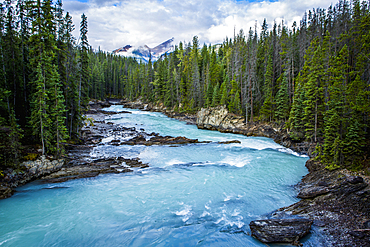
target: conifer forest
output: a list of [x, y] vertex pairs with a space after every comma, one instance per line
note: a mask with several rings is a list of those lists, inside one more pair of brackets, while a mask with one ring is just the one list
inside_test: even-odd
[[[341, 0], [326, 9], [307, 10], [299, 23], [288, 26], [283, 22], [268, 26], [265, 19], [262, 26], [255, 26], [247, 30], [234, 31], [234, 37], [225, 37], [223, 44], [200, 44], [198, 37], [193, 37], [191, 42], [180, 42], [173, 51], [154, 62], [143, 63], [131, 58], [121, 57], [88, 45], [88, 17], [82, 15], [80, 26], [75, 27], [69, 13], [64, 12], [61, 0], [55, 3], [49, 0], [5, 0], [0, 7], [0, 153], [1, 167], [15, 166], [22, 160], [28, 145], [37, 145], [42, 153], [59, 157], [64, 154], [65, 144], [77, 142], [84, 122], [84, 115], [90, 99], [122, 98], [133, 101], [139, 98], [147, 102], [160, 103], [179, 112], [195, 113], [202, 108], [225, 105], [231, 113], [244, 116], [247, 123], [265, 122], [284, 125], [293, 141], [316, 143], [316, 157], [330, 169], [341, 168], [360, 170], [369, 167], [370, 137], [370, 1], [351, 1]], [[79, 29], [79, 39], [72, 35], [74, 29]]]

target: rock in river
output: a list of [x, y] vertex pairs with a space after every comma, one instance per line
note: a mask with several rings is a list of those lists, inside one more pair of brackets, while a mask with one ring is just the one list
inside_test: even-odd
[[253, 236], [262, 242], [266, 243], [279, 242], [285, 242], [289, 243], [298, 244], [298, 240], [309, 233], [313, 221], [306, 219], [269, 219], [267, 220], [255, 220], [250, 223], [250, 228]]

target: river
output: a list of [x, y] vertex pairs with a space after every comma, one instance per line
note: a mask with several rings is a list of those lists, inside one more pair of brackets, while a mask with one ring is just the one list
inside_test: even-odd
[[[50, 184], [36, 181], [18, 188], [16, 194], [10, 198], [0, 201], [0, 246], [234, 246], [266, 246], [248, 235], [250, 222], [281, 207], [290, 205], [298, 201], [294, 187], [307, 172], [304, 165], [308, 157], [299, 155], [277, 144], [270, 139], [261, 137], [249, 137], [198, 129], [194, 126], [167, 117], [163, 114], [129, 109], [123, 109], [133, 114], [119, 114], [107, 116], [106, 120], [127, 127], [143, 128], [148, 133], [155, 132], [161, 135], [180, 136], [212, 142], [177, 146], [131, 146], [127, 145], [113, 146], [108, 144], [114, 137], [109, 136], [102, 140], [104, 145], [99, 145], [90, 152], [91, 159], [122, 156], [129, 158], [138, 157], [145, 163], [149, 164], [149, 168], [135, 170], [131, 173], [106, 174], [93, 178], [79, 179], [57, 184]], [[123, 106], [113, 106], [105, 110], [114, 111], [121, 111]], [[242, 143], [220, 144], [216, 142], [238, 140]], [[310, 243], [308, 236], [302, 242]]]

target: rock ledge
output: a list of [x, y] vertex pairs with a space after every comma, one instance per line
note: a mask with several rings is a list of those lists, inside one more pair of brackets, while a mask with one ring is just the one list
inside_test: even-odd
[[291, 243], [295, 245], [299, 245], [298, 240], [308, 234], [313, 223], [313, 220], [303, 219], [268, 219], [266, 220], [255, 220], [250, 223], [250, 227], [252, 234], [252, 236], [256, 238], [260, 241], [266, 243], [276, 243], [280, 242]]

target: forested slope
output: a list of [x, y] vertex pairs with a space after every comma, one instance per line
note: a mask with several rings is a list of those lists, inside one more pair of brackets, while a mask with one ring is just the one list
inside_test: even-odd
[[117, 56], [89, 47], [87, 36], [87, 18], [83, 16], [80, 28], [80, 38], [78, 44], [71, 33], [74, 28], [69, 14], [64, 14], [60, 0], [55, 6], [51, 1], [28, 1], [19, 0], [16, 4], [9, 0], [4, 2], [1, 9], [0, 56], [0, 122], [2, 138], [2, 164], [16, 164], [22, 156], [20, 147], [32, 140], [34, 144], [39, 144], [44, 153], [59, 155], [63, 152], [63, 143], [70, 139], [78, 138], [83, 116], [89, 98], [102, 99], [109, 97], [125, 98], [132, 100], [140, 97], [149, 102], [159, 102], [180, 112], [195, 112], [203, 107], [226, 105], [231, 112], [245, 116], [247, 122], [273, 122], [284, 123], [294, 141], [317, 142], [317, 157], [330, 168], [343, 167], [354, 169], [363, 169], [370, 166], [368, 158], [370, 142], [369, 130], [370, 110], [370, 12], [368, 1], [342, 1], [325, 9], [313, 9], [305, 13], [301, 21], [288, 28], [284, 22], [276, 23], [270, 28], [264, 20], [262, 27], [252, 27], [246, 33], [242, 30], [218, 45], [200, 45], [197, 36], [189, 43], [181, 42], [175, 47], [175, 51], [154, 63], [139, 63], [132, 59]]
[[197, 36], [189, 43], [179, 43], [174, 52], [153, 64], [141, 64], [134, 68], [125, 68], [126, 72], [122, 77], [121, 68], [111, 57], [112, 62], [107, 76], [101, 72], [93, 75], [92, 85], [100, 85], [99, 74], [104, 76], [106, 94], [116, 95], [134, 100], [139, 97], [152, 102], [161, 102], [168, 107], [173, 107], [177, 111], [194, 112], [203, 107], [226, 105], [230, 112], [244, 115], [247, 122], [259, 121], [285, 123], [292, 139], [296, 141], [306, 141], [317, 143], [318, 158], [330, 168], [347, 167], [354, 169], [361, 169], [370, 164], [367, 158], [369, 152], [370, 74], [370, 14], [368, 2], [352, 1], [342, 1], [326, 9], [313, 9], [305, 13], [300, 23], [294, 23], [292, 27], [288, 27], [283, 23], [276, 23], [269, 29], [265, 20], [260, 31], [258, 26], [251, 28], [246, 35], [242, 29], [233, 38], [226, 38], [221, 45], [200, 45]]

